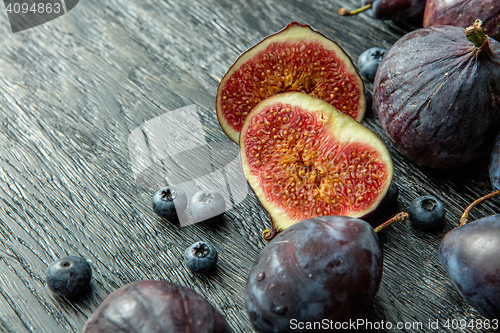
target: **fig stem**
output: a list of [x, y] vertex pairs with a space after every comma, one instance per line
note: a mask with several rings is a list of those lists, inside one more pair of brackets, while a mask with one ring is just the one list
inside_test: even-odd
[[468, 206], [462, 215], [460, 219], [460, 226], [462, 226], [466, 224], [468, 220], [469, 215], [471, 211], [475, 206], [484, 201], [495, 197], [500, 196], [500, 190], [497, 190], [477, 199]]
[[480, 19], [476, 19], [472, 26], [467, 27], [465, 31], [465, 34], [469, 41], [473, 43], [475, 47], [480, 48], [481, 48], [487, 39], [488, 38], [484, 33], [482, 27], [482, 22]]
[[356, 15], [365, 11], [371, 8], [372, 8], [372, 3], [370, 3], [366, 5], [357, 9], [350, 11], [348, 9], [344, 8], [339, 9], [338, 14], [342, 15], [343, 16], [347, 16]]
[[274, 227], [274, 225], [272, 225], [270, 229], [265, 229], [262, 233], [262, 237], [263, 237], [265, 241], [269, 242], [270, 241], [279, 233]]
[[404, 212], [400, 212], [393, 217], [387, 221], [383, 223], [374, 229], [375, 233], [378, 233], [383, 230], [387, 227], [391, 225], [396, 222], [402, 222], [408, 220], [408, 213]]

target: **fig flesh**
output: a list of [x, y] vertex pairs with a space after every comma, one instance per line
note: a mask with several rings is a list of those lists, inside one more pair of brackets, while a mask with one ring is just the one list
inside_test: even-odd
[[423, 22], [423, 27], [428, 27], [434, 25], [452, 25], [466, 28], [477, 18], [481, 19], [483, 23], [483, 28], [486, 34], [497, 41], [500, 37], [500, 2], [497, 0], [426, 0]]
[[497, 257], [500, 250], [500, 213], [482, 218], [453, 229], [447, 233], [440, 244], [439, 257], [443, 267], [460, 293], [468, 303], [480, 312], [483, 316], [493, 319], [500, 319], [500, 262]]
[[331, 215], [341, 215], [359, 217], [366, 215], [375, 209], [384, 197], [391, 183], [393, 172], [392, 161], [385, 145], [373, 132], [350, 117], [338, 111], [332, 106], [324, 101], [299, 92], [288, 92], [265, 99], [254, 108], [245, 120], [240, 136], [240, 153], [244, 175], [261, 203], [270, 215], [272, 223], [272, 231], [278, 232], [297, 222], [316, 216]]
[[170, 333], [185, 332], [214, 333], [228, 333], [232, 332], [227, 322], [219, 311], [200, 295], [188, 288], [166, 281], [143, 280], [131, 283], [120, 288], [107, 296], [88, 319], [82, 333], [106, 333], [110, 332], [123, 333], [156, 332]]
[[232, 141], [237, 143], [239, 139], [239, 133], [244, 120], [253, 107], [262, 100], [279, 93], [290, 91], [301, 91], [326, 101], [358, 121], [363, 119], [366, 107], [363, 82], [350, 58], [338, 44], [306, 25], [292, 22], [284, 29], [266, 38], [242, 54], [231, 67], [222, 79], [217, 90], [216, 105], [217, 117], [222, 128]]
[[397, 149], [408, 158], [422, 165], [434, 168], [447, 168], [460, 166], [487, 152], [490, 147], [491, 141], [500, 125], [500, 43], [484, 35], [479, 21], [467, 29], [451, 26], [436, 26], [418, 29], [407, 34], [400, 39], [391, 47], [379, 66], [374, 81], [374, 106], [382, 127]]
[[278, 235], [266, 245], [254, 263], [248, 277], [245, 296], [247, 311], [251, 322], [258, 333], [271, 332], [299, 332], [307, 331], [293, 326], [294, 323], [315, 322], [328, 322], [331, 328], [335, 328], [335, 323], [347, 322], [351, 319], [359, 318], [370, 304], [379, 288], [383, 267], [382, 248], [372, 226], [363, 220], [342, 216], [321, 216], [302, 221], [292, 226]]

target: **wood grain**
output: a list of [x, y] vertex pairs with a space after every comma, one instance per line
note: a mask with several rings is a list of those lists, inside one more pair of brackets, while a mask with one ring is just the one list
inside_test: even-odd
[[[341, 6], [356, 7], [359, 2], [344, 0], [253, 0], [161, 1], [83, 0], [69, 13], [44, 25], [13, 34], [4, 14], [0, 47], [0, 280], [0, 331], [5, 332], [79, 332], [90, 314], [107, 294], [130, 282], [145, 279], [162, 279], [182, 284], [198, 292], [223, 312], [235, 332], [252, 332], [245, 310], [244, 295], [246, 277], [255, 258], [265, 245], [260, 232], [269, 226], [267, 216], [252, 193], [226, 213], [223, 222], [213, 225], [194, 224], [183, 228], [157, 218], [150, 207], [153, 190], [136, 185], [129, 159], [128, 135], [136, 128], [151, 119], [175, 109], [194, 104], [198, 110], [207, 142], [230, 142], [219, 127], [214, 111], [215, 95], [219, 81], [239, 54], [266, 36], [281, 29], [291, 21], [306, 23], [336, 41], [355, 59], [366, 49], [373, 46], [389, 47], [401, 36], [414, 27], [376, 20], [365, 14], [354, 17], [341, 17], [336, 13]], [[420, 168], [398, 154], [384, 136], [372, 111], [363, 122], [388, 143], [395, 163], [395, 180], [400, 188], [398, 207], [371, 215], [369, 220], [374, 226], [398, 211], [405, 209], [414, 198], [426, 194], [436, 195], [446, 203], [447, 215], [444, 229], [434, 233], [417, 231], [406, 223], [396, 225], [380, 234], [384, 249], [385, 269], [380, 291], [366, 315], [370, 321], [423, 322], [483, 318], [466, 304], [446, 276], [437, 259], [437, 248], [444, 233], [455, 226], [468, 203], [490, 190], [486, 157], [473, 165], [458, 170], [442, 172]], [[79, 299], [66, 299], [53, 295], [45, 285], [45, 269], [53, 260], [68, 254], [78, 255], [90, 260], [94, 274], [91, 294]], [[195, 275], [184, 267], [182, 252], [193, 242], [202, 239], [216, 244], [220, 258], [216, 271], [208, 276]], [[479, 206], [471, 215], [475, 218], [497, 212], [498, 199]], [[467, 329], [462, 332], [489, 332], [485, 330]]]

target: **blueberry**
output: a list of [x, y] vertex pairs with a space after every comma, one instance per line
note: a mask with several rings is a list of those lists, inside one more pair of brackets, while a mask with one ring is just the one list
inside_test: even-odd
[[66, 256], [52, 262], [48, 267], [46, 273], [46, 279], [48, 288], [57, 294], [65, 297], [79, 295], [88, 289], [92, 275], [92, 271], [88, 262], [82, 258], [74, 256]]
[[181, 213], [186, 209], [187, 205], [187, 198], [186, 193], [182, 190], [174, 186], [168, 186], [161, 189], [156, 192], [153, 197], [153, 209], [156, 214], [161, 217], [167, 219], [178, 219], [177, 212]]
[[209, 243], [202, 241], [198, 241], [186, 249], [184, 253], [184, 259], [187, 266], [191, 271], [198, 273], [208, 273], [215, 265], [217, 261], [218, 257], [217, 251], [214, 246]]
[[442, 225], [445, 215], [445, 210], [443, 205], [440, 200], [433, 196], [424, 196], [419, 198], [418, 198], [411, 203], [408, 209], [409, 219], [413, 226], [419, 229], [428, 230], [435, 229]]
[[399, 195], [399, 189], [397, 185], [393, 180], [385, 196], [382, 200], [380, 204], [382, 206], [387, 206], [395, 204]]
[[194, 194], [190, 201], [189, 205], [189, 209], [195, 222], [207, 221], [205, 222], [213, 221], [225, 212], [226, 208], [226, 204], [223, 196], [219, 192], [211, 190], [200, 190]]
[[365, 77], [368, 81], [373, 82], [377, 70], [380, 63], [387, 52], [387, 49], [379, 47], [373, 47], [366, 50], [359, 56], [357, 64], [361, 75]]

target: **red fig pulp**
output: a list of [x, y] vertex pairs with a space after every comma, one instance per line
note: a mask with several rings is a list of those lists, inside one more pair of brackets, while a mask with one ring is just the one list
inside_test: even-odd
[[286, 91], [299, 91], [324, 100], [360, 122], [364, 116], [366, 105], [363, 82], [349, 57], [338, 44], [307, 26], [292, 22], [284, 29], [266, 38], [240, 56], [222, 79], [217, 92], [216, 109], [219, 122], [224, 131], [234, 142], [238, 142], [240, 130], [247, 115], [257, 103], [266, 98]]
[[254, 108], [245, 121], [240, 134], [240, 151], [244, 175], [263, 206], [269, 213], [275, 230], [282, 230], [297, 222], [311, 217], [329, 215], [342, 215], [356, 217], [364, 216], [376, 208], [390, 186], [393, 173], [392, 161], [384, 144], [373, 132], [324, 101], [299, 92], [290, 92], [273, 96], [264, 100]]

